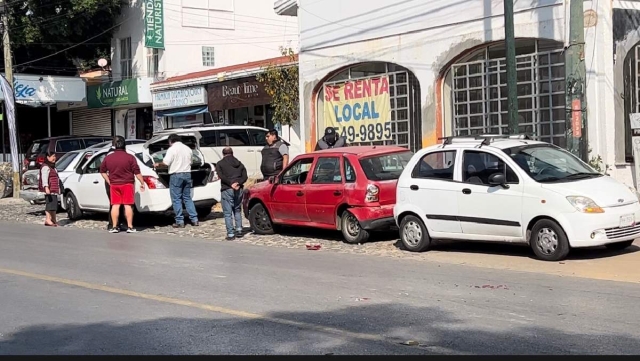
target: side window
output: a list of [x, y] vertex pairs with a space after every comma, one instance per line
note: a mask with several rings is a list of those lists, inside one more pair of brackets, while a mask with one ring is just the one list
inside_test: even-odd
[[313, 158], [307, 158], [294, 162], [289, 168], [281, 177], [281, 184], [303, 184], [305, 183], [310, 169], [313, 162]]
[[211, 130], [207, 131], [201, 131], [200, 134], [201, 134], [200, 145], [202, 147], [213, 147], [217, 146], [217, 131]]
[[489, 177], [496, 173], [501, 173], [505, 175], [507, 183], [512, 184], [516, 184], [520, 181], [517, 176], [509, 166], [505, 164], [503, 160], [492, 154], [480, 151], [465, 151], [463, 155], [463, 167], [462, 171], [463, 175], [463, 181], [467, 183], [485, 185], [489, 185]]
[[219, 130], [218, 133], [218, 146], [229, 146], [233, 147], [244, 146], [250, 146], [249, 136], [245, 129], [239, 129], [235, 130]]
[[425, 178], [432, 179], [453, 180], [455, 167], [456, 150], [451, 150], [447, 151], [441, 151], [429, 153], [423, 156], [415, 167], [412, 173], [412, 178]]
[[266, 136], [267, 132], [262, 130], [253, 129], [249, 129], [249, 134], [254, 146], [264, 146], [267, 144], [266, 141]]
[[72, 140], [61, 140], [57, 141], [56, 146], [56, 152], [69, 152], [77, 150], [83, 149], [82, 142], [80, 139], [76, 139]]
[[85, 173], [90, 174], [92, 174], [99, 173], [100, 167], [103, 161], [106, 156], [106, 154], [102, 154], [100, 155], [99, 155], [89, 162], [89, 164], [87, 165]]
[[352, 183], [356, 181], [356, 172], [355, 170], [347, 158], [344, 158], [344, 163], [345, 181], [348, 183]]
[[85, 146], [83, 147], [87, 148], [97, 144], [104, 143], [102, 142], [108, 141], [108, 139], [106, 140], [102, 138], [85, 138], [84, 140]]
[[342, 178], [340, 170], [340, 159], [336, 157], [322, 157], [318, 159], [318, 160], [313, 173], [312, 180], [312, 184], [327, 184], [342, 183]]

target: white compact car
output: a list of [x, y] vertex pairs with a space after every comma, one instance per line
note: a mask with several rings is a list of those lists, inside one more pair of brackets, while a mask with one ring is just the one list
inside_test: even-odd
[[[75, 173], [66, 178], [64, 182], [64, 200], [61, 205], [67, 212], [70, 219], [78, 219], [82, 217], [84, 211], [99, 212], [109, 212], [110, 203], [106, 193], [105, 182], [98, 170], [108, 151], [108, 147], [95, 152], [89, 160], [75, 169]], [[127, 152], [135, 156], [147, 189], [143, 192], [139, 192], [139, 184], [136, 184], [135, 209], [140, 213], [172, 211], [172, 205], [169, 189], [169, 175], [166, 169], [153, 170], [153, 163], [161, 161], [166, 153], [166, 148], [150, 154], [148, 149], [159, 147], [156, 143], [166, 142], [168, 137], [158, 137], [144, 144], [127, 145]], [[192, 197], [200, 217], [205, 217], [211, 213], [213, 206], [221, 200], [220, 183], [215, 172], [215, 166], [203, 161], [203, 157], [199, 150], [197, 139], [181, 133], [184, 142], [194, 149], [192, 169], [193, 189]]]
[[542, 260], [555, 261], [566, 258], [571, 248], [603, 246], [613, 249], [622, 249], [631, 245], [640, 236], [640, 206], [638, 193], [621, 183], [596, 171], [569, 152], [551, 144], [530, 140], [526, 137], [478, 137], [448, 137], [443, 144], [422, 149], [413, 156], [399, 179], [394, 215], [400, 230], [401, 241], [408, 250], [417, 252], [428, 250], [432, 239], [525, 243], [530, 245], [536, 256]]

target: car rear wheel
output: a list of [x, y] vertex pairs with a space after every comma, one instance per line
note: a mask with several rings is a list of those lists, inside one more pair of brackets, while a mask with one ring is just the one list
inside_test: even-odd
[[607, 243], [606, 247], [611, 250], [621, 250], [625, 249], [629, 247], [633, 244], [634, 240], [630, 240], [628, 241], [614, 243], [608, 244]]
[[65, 201], [68, 218], [73, 221], [80, 219], [83, 215], [83, 211], [79, 207], [77, 200], [75, 196], [72, 192], [68, 192], [65, 196], [64, 201]]
[[415, 252], [422, 252], [428, 250], [431, 244], [431, 240], [426, 227], [423, 221], [417, 217], [412, 215], [408, 215], [402, 219], [400, 227], [400, 237], [403, 245], [408, 251]]
[[566, 258], [570, 250], [568, 239], [565, 233], [558, 223], [549, 219], [542, 219], [533, 226], [531, 233], [530, 245], [534, 253], [539, 259], [547, 261], [559, 261]]
[[256, 234], [263, 235], [271, 235], [275, 233], [274, 226], [268, 213], [264, 206], [260, 202], [251, 208], [249, 212], [249, 219], [250, 225], [252, 229]]
[[196, 209], [198, 216], [199, 220], [202, 220], [206, 218], [212, 213], [212, 208], [214, 207], [199, 207]]
[[359, 222], [357, 218], [349, 211], [345, 211], [342, 215], [341, 220], [341, 228], [343, 236], [346, 242], [350, 244], [357, 244], [362, 243], [367, 241], [369, 237], [369, 232], [361, 227]]

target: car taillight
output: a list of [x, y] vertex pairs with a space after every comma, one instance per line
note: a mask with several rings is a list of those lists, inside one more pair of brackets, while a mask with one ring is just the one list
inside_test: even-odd
[[143, 179], [146, 185], [149, 189], [166, 189], [166, 188], [157, 178], [150, 176], [143, 176]]
[[365, 202], [378, 202], [379, 200], [379, 189], [376, 185], [370, 184], [367, 186]]
[[208, 182], [211, 183], [219, 180], [218, 175], [217, 177], [217, 173], [214, 168], [210, 173]]
[[36, 160], [36, 163], [39, 164], [43, 164], [45, 161], [45, 157], [43, 156], [38, 156]]

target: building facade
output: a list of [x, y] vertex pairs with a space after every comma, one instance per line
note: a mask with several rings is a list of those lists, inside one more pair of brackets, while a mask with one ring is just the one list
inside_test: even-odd
[[[499, 0], [455, 1], [439, 0], [418, 2], [397, 0], [357, 0], [351, 1], [277, 0], [274, 7], [277, 14], [297, 16], [300, 26], [300, 69], [301, 121], [296, 130], [309, 152], [326, 126], [333, 126], [327, 112], [345, 115], [333, 107], [336, 100], [329, 95], [342, 91], [340, 87], [347, 83], [358, 85], [384, 81], [388, 83], [387, 95], [390, 105], [390, 122], [379, 126], [386, 131], [382, 139], [369, 136], [367, 128], [361, 133], [357, 127], [346, 133], [354, 143], [399, 144], [414, 150], [437, 143], [442, 136], [504, 132], [507, 127], [503, 2]], [[635, 185], [629, 118], [640, 111], [638, 69], [640, 49], [640, 1], [584, 1], [585, 18], [586, 110], [587, 141], [591, 159], [601, 158], [601, 166], [606, 166], [609, 174], [629, 185]], [[532, 134], [538, 139], [564, 146], [568, 111], [565, 102], [565, 75], [564, 52], [568, 37], [569, 0], [526, 0], [515, 2], [515, 24], [520, 131]]]

